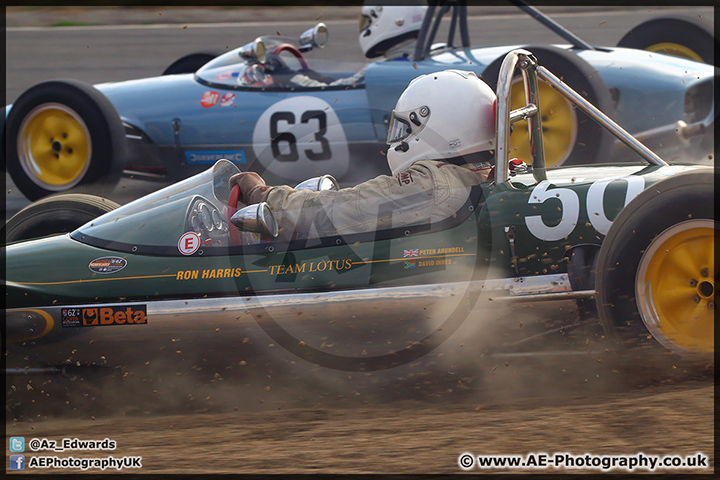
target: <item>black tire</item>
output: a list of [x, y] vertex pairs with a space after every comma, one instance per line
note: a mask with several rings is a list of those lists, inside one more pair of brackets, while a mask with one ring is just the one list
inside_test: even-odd
[[88, 222], [121, 206], [110, 200], [96, 196], [84, 194], [62, 194], [42, 199], [33, 203], [16, 213], [7, 223], [4, 228], [6, 242], [33, 239], [51, 235], [71, 232]]
[[[715, 40], [712, 26], [710, 22], [700, 18], [676, 16], [655, 18], [641, 23], [629, 31], [618, 43], [618, 47], [630, 48], [653, 51], [688, 58], [708, 64], [714, 65], [714, 54]], [[659, 44], [672, 44], [664, 47]]]
[[93, 184], [102, 185], [105, 189], [114, 187], [123, 173], [127, 152], [124, 128], [118, 113], [108, 98], [91, 85], [75, 80], [55, 80], [38, 84], [24, 92], [13, 105], [8, 117], [6, 129], [7, 156], [6, 168], [19, 190], [30, 200], [36, 200], [51, 194], [64, 192], [78, 186]]
[[211, 50], [192, 53], [184, 56], [180, 58], [167, 67], [161, 75], [186, 74], [196, 72], [198, 69], [224, 52]]
[[[561, 107], [565, 113], [554, 117], [544, 111], [542, 101], [540, 107], [543, 114], [543, 126], [546, 166], [552, 166], [593, 163], [605, 161], [611, 144], [609, 134], [586, 115], [572, 105], [544, 82], [540, 81], [541, 96], [544, 90], [552, 93], [554, 100], [567, 102]], [[572, 52], [552, 46], [528, 46], [524, 48], [533, 53], [539, 64], [545, 67], [607, 115], [613, 117], [614, 107], [609, 90], [602, 79], [590, 65]], [[511, 143], [510, 157], [516, 156], [525, 161], [530, 161], [528, 152], [514, 150], [519, 146], [526, 148], [527, 126], [523, 122], [516, 124], [510, 139]], [[495, 90], [504, 55], [491, 63], [482, 74], [482, 78]], [[518, 83], [513, 88], [513, 96], [518, 88], [522, 91], [522, 84]], [[516, 79], [521, 78], [518, 70]]]
[[[678, 175], [654, 184], [642, 192], [623, 209], [614, 221], [602, 245], [598, 259], [595, 285], [598, 292], [597, 307], [607, 337], [621, 347], [663, 347], [681, 355], [708, 353], [714, 349], [712, 334], [706, 335], [701, 330], [706, 327], [711, 333], [714, 320], [714, 266], [712, 260], [713, 243], [718, 225], [714, 218], [714, 184], [719, 176], [704, 172]], [[681, 258], [693, 260], [685, 262], [677, 262]], [[686, 252], [696, 252], [688, 257]]]

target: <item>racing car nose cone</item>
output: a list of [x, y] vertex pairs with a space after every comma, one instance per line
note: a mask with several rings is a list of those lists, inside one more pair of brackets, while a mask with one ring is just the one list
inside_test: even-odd
[[54, 325], [52, 317], [45, 312], [38, 310], [16, 310], [18, 311], [6, 312], [5, 317], [6, 331], [8, 342], [20, 342], [41, 337], [48, 333]]

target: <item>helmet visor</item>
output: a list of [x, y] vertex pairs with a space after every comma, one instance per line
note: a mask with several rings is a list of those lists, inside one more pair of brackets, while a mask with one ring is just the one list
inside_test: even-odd
[[413, 132], [408, 121], [396, 115], [394, 111], [393, 111], [390, 122], [386, 144], [396, 143], [405, 139]]
[[406, 139], [411, 135], [417, 135], [426, 125], [430, 115], [430, 110], [426, 105], [413, 110], [404, 112], [399, 112], [393, 111], [391, 116], [386, 143], [390, 144], [402, 141]]
[[362, 14], [360, 15], [359, 24], [359, 32], [362, 32], [371, 26], [372, 20], [370, 16], [368, 15]]

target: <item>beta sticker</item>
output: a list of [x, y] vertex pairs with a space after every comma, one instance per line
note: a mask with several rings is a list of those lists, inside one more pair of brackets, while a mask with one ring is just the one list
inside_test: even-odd
[[147, 324], [147, 305], [129, 305], [102, 307], [70, 307], [61, 309], [61, 315], [62, 327], [85, 327], [115, 325]]
[[186, 232], [180, 239], [178, 243], [178, 247], [180, 252], [184, 255], [191, 255], [195, 253], [199, 248], [200, 244], [200, 239], [198, 235], [194, 232]]
[[88, 267], [92, 272], [100, 274], [108, 274], [117, 272], [123, 269], [127, 264], [126, 259], [118, 257], [101, 257], [103, 258], [98, 258], [89, 263]]

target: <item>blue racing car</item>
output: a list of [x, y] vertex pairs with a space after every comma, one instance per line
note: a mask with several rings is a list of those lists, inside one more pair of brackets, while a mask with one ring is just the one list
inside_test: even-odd
[[[256, 170], [271, 183], [294, 183], [318, 173], [333, 175], [344, 187], [388, 172], [384, 151], [391, 111], [401, 93], [416, 76], [450, 68], [474, 71], [494, 87], [502, 59], [509, 50], [525, 46], [562, 79], [625, 128], [671, 161], [684, 155], [708, 158], [713, 150], [713, 82], [716, 70], [712, 65], [714, 38], [710, 30], [694, 21], [672, 18], [637, 26], [620, 43], [634, 47], [594, 47], [578, 38], [529, 5], [520, 6], [565, 39], [565, 45], [512, 45], [476, 48], [470, 46], [466, 5], [442, 2], [425, 7], [363, 7], [360, 19], [360, 44], [367, 57], [386, 57], [364, 66], [325, 61], [319, 55], [329, 35], [323, 23], [303, 33], [298, 42], [280, 36], [264, 36], [219, 56], [192, 54], [177, 60], [162, 76], [92, 86], [77, 80], [52, 80], [31, 87], [5, 110], [5, 166], [19, 189], [31, 200], [84, 185], [113, 186], [123, 173], [171, 181], [202, 171], [222, 157], [230, 160], [242, 170]], [[612, 142], [597, 125], [544, 83], [539, 87], [548, 165], [617, 161]], [[517, 124], [511, 142], [514, 157], [529, 158], [526, 125]], [[521, 87], [513, 95], [513, 105], [523, 103]]]

